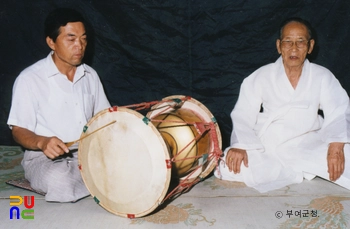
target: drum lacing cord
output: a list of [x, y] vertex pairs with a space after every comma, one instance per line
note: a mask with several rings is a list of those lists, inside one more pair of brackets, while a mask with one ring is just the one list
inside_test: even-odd
[[198, 177], [189, 182], [190, 178], [197, 170], [201, 168], [204, 163], [203, 164], [196, 166], [189, 174], [185, 176], [182, 181], [180, 181], [178, 185], [163, 199], [162, 203], [166, 200], [173, 198], [178, 195], [182, 193], [184, 193], [190, 190], [190, 188], [194, 186], [194, 185], [202, 180], [198, 178]]
[[215, 128], [214, 123], [210, 123], [211, 125], [210, 132], [211, 136], [215, 136], [212, 138], [213, 146], [213, 150], [212, 154], [215, 158], [216, 167], [216, 171], [220, 174], [219, 166], [219, 162], [221, 158], [223, 155], [223, 153], [219, 145], [220, 145], [218, 139], [217, 133]]
[[197, 141], [206, 133], [211, 129], [211, 127], [210, 123], [189, 122], [170, 120], [153, 120], [152, 118], [152, 122], [156, 122], [163, 123], [161, 122], [169, 123], [173, 123], [190, 125], [194, 126], [198, 133], [198, 135], [194, 138], [177, 153], [171, 160], [173, 162], [183, 161], [187, 160], [196, 159], [201, 157], [201, 155], [197, 156], [189, 157], [182, 159], [176, 159], [176, 157], [178, 157], [193, 143]]
[[[209, 130], [212, 137], [212, 141], [213, 147], [212, 151], [208, 154], [208, 156], [207, 160], [202, 163], [203, 164], [198, 165], [187, 175], [183, 179], [176, 188], [169, 193], [164, 199], [162, 203], [166, 200], [176, 196], [182, 193], [189, 191], [191, 187], [200, 182], [205, 178], [200, 175], [191, 181], [189, 183], [189, 179], [190, 181], [192, 175], [199, 169], [208, 161], [210, 161], [214, 160], [215, 164], [215, 167], [218, 168], [218, 162], [221, 156], [222, 156], [222, 152], [219, 146], [219, 143], [217, 134], [214, 121], [206, 124], [210, 125], [209, 126]], [[193, 157], [194, 158], [199, 158], [203, 156], [204, 155], [199, 155], [201, 156]]]
[[[159, 104], [163, 104], [166, 103], [165, 105], [157, 107], [150, 111], [152, 111], [162, 109], [166, 107], [168, 107], [167, 108], [161, 111], [158, 115], [161, 114], [168, 112], [168, 110], [174, 109], [175, 110], [181, 107], [182, 107], [183, 103], [186, 101], [191, 99], [191, 97], [187, 96], [186, 97], [180, 98], [169, 99], [165, 99], [159, 102]], [[170, 102], [175, 102], [174, 104], [170, 104]]]
[[152, 106], [159, 103], [159, 101], [153, 101], [151, 102], [145, 102], [137, 104], [128, 105], [124, 106], [122, 106], [120, 107], [127, 108], [134, 108], [134, 110], [139, 110], [148, 109]]
[[[222, 152], [219, 146], [217, 133], [216, 130], [215, 123], [216, 125], [216, 120], [212, 120], [214, 121], [208, 123], [196, 122], [189, 122], [170, 120], [163, 120], [151, 119], [152, 122], [165, 123], [173, 123], [190, 125], [194, 126], [197, 131], [199, 135], [191, 141], [180, 151], [179, 151], [175, 157], [170, 160], [173, 162], [181, 161], [200, 158], [202, 156], [188, 157], [184, 159], [180, 159], [176, 160], [176, 156], [180, 156], [180, 154], [186, 150], [192, 143], [200, 139], [204, 133], [205, 133], [209, 130], [211, 135], [213, 138], [212, 142], [214, 146], [214, 150], [216, 163], [216, 167], [218, 167], [218, 162], [222, 153]], [[185, 102], [183, 101], [189, 100], [192, 98], [188, 96], [186, 96], [186, 97], [174, 99], [164, 100], [162, 101], [163, 103], [171, 101], [177, 102], [175, 103], [180, 104], [180, 101]], [[177, 107], [175, 105], [171, 106], [168, 104], [168, 108], [159, 113], [158, 115], [165, 113], [170, 109]]]
[[[182, 193], [188, 192], [194, 185], [200, 182], [205, 178], [200, 176], [199, 176], [195, 178], [191, 181], [191, 176], [207, 162], [205, 161], [201, 164], [196, 166], [191, 172], [183, 178], [182, 177], [183, 180], [179, 182], [178, 186], [173, 189], [164, 199], [162, 202], [162, 203], [166, 200], [173, 198], [178, 195]], [[215, 152], [213, 150], [208, 156], [208, 157], [207, 161], [215, 160], [218, 158]]]
[[[124, 106], [120, 106], [120, 107], [127, 108], [132, 108], [135, 110], [141, 110], [148, 109], [152, 106], [158, 104], [173, 102], [177, 103], [173, 105], [167, 104], [168, 108], [166, 110], [173, 108], [175, 108], [179, 103], [180, 105], [180, 101], [183, 102], [188, 100], [192, 98], [188, 96], [185, 96], [187, 97], [173, 99], [169, 99], [160, 101], [142, 102], [142, 103], [128, 105]], [[159, 109], [164, 107], [159, 107], [161, 108], [156, 108]]]

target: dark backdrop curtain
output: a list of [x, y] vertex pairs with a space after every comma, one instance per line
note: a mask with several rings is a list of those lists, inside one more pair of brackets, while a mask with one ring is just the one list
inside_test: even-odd
[[112, 105], [126, 105], [157, 100], [172, 95], [189, 95], [203, 103], [214, 115], [218, 121], [221, 129], [224, 148], [228, 146], [231, 129], [231, 121], [229, 115], [236, 102], [242, 80], [259, 67], [276, 60], [278, 56], [275, 46], [279, 26], [282, 20], [292, 16], [300, 16], [310, 21], [317, 33], [316, 50], [310, 58], [313, 62], [329, 68], [337, 77], [348, 92], [350, 91], [349, 75], [350, 65], [349, 59], [350, 43], [350, 0], [285, 0], [281, 1], [265, 0], [171, 0], [167, 1], [153, 0], [89, 0], [59, 0], [55, 1], [39, 0], [3, 0], [0, 4], [0, 55], [1, 95], [0, 132], [0, 145], [10, 145], [15, 144], [6, 123], [10, 107], [13, 82], [22, 69], [48, 55], [49, 51], [43, 33], [43, 22], [48, 12], [57, 7], [73, 7], [82, 12], [90, 23], [93, 33], [90, 37], [89, 48], [85, 61], [98, 72], [103, 83], [108, 97]]

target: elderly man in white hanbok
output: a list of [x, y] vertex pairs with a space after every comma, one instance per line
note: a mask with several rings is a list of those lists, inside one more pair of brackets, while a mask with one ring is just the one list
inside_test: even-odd
[[226, 180], [243, 182], [261, 192], [265, 192], [283, 187], [292, 184], [302, 182], [304, 178], [309, 179], [319, 176], [334, 182], [350, 190], [350, 114], [349, 97], [338, 81], [330, 71], [323, 67], [309, 62], [305, 57], [312, 52], [315, 42], [312, 38], [312, 33], [307, 22], [298, 18], [293, 18], [286, 21], [282, 26], [280, 32], [280, 38], [276, 42], [277, 49], [281, 56], [276, 62], [262, 67], [246, 78], [242, 83], [238, 100], [231, 114], [233, 129], [231, 137], [231, 145], [224, 151], [225, 155], [220, 163], [219, 169], [215, 173], [216, 177]]

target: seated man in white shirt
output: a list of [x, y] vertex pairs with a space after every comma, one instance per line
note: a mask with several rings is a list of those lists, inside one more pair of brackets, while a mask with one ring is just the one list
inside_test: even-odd
[[45, 30], [46, 42], [52, 50], [48, 56], [22, 71], [14, 83], [12, 103], [8, 120], [14, 139], [26, 149], [22, 163], [25, 173], [25, 178], [29, 180], [33, 189], [46, 193], [45, 201], [66, 202], [73, 202], [89, 195], [78, 169], [77, 154], [77, 145], [69, 148], [64, 143], [79, 139], [84, 126], [90, 118], [103, 109], [110, 107], [98, 75], [92, 68], [82, 62], [87, 44], [88, 36], [85, 27], [85, 21], [79, 12], [72, 9], [60, 8], [50, 13], [45, 22]]

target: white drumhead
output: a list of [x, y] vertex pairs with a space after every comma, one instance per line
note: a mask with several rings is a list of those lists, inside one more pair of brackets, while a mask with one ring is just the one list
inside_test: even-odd
[[147, 121], [144, 116], [137, 112], [126, 108], [117, 107], [117, 111], [111, 111], [108, 109], [102, 111], [92, 118], [86, 126], [87, 131], [80, 136], [83, 137], [102, 126], [115, 120], [116, 122], [96, 132], [80, 141], [78, 153], [80, 168], [83, 179], [87, 187], [91, 194], [100, 205], [107, 210], [117, 215], [130, 218], [143, 216], [153, 211], [162, 201], [168, 190], [170, 181], [171, 169], [167, 168], [166, 163], [169, 159], [169, 155], [167, 147], [162, 137], [152, 123]]

